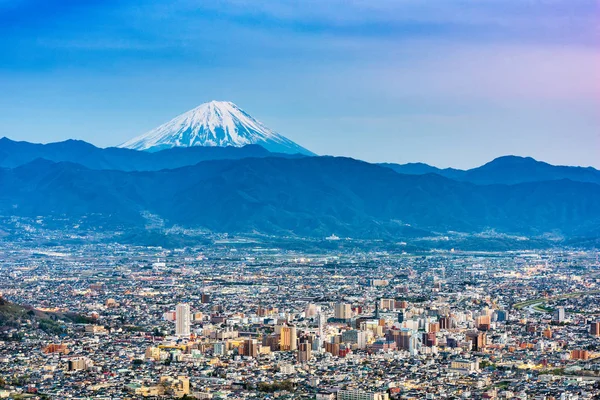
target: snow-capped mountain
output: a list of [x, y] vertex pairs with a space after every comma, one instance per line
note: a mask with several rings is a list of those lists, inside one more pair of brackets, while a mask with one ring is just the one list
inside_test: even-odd
[[209, 146], [232, 146], [239, 147], [251, 144], [258, 144], [272, 152], [313, 155], [313, 153], [295, 143], [267, 127], [231, 102], [221, 101], [212, 101], [203, 104], [140, 136], [132, 139], [118, 146], [138, 150], [157, 151], [174, 147]]

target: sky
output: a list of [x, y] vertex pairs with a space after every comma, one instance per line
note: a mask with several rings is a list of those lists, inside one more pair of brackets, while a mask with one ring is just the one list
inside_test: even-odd
[[316, 153], [354, 157], [372, 162], [424, 162], [441, 167], [472, 168], [504, 154], [523, 155], [556, 164], [600, 167], [600, 2], [596, 0], [175, 0], [0, 0], [0, 137], [42, 143], [76, 138], [104, 147], [116, 145], [145, 132], [206, 101], [225, 100], [233, 102], [272, 129]]

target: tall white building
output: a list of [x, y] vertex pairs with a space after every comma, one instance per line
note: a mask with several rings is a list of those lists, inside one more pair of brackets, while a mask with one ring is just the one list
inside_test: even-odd
[[560, 323], [560, 322], [564, 322], [566, 318], [566, 315], [564, 307], [559, 307], [554, 311], [554, 315], [553, 320]]
[[326, 318], [325, 314], [321, 311], [317, 314], [318, 328], [318, 333], [320, 338], [323, 338], [324, 336], [326, 325]]
[[190, 309], [189, 304], [182, 303], [177, 305], [176, 310], [176, 335], [183, 337], [189, 337], [191, 332]]

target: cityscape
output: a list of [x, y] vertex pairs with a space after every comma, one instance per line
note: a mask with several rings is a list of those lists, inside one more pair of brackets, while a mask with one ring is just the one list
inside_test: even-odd
[[[491, 252], [436, 251], [404, 252], [337, 250], [310, 253], [269, 247], [232, 237], [213, 237], [211, 245], [173, 249], [119, 245], [61, 245], [49, 251], [27, 240], [2, 246], [0, 317], [4, 319], [0, 347], [1, 398], [56, 398], [133, 399], [140, 398], [255, 399], [263, 398], [350, 399], [488, 398], [493, 399], [593, 399], [600, 391], [600, 277], [597, 251], [554, 250]], [[28, 305], [23, 314], [7, 318], [10, 305]]]

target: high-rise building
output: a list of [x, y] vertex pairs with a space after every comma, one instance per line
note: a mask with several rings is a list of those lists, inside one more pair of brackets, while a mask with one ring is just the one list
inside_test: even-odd
[[302, 363], [305, 362], [309, 361], [312, 356], [312, 348], [311, 343], [307, 342], [305, 342], [300, 343], [298, 350], [299, 348], [297, 359], [298, 357], [298, 362]]
[[280, 331], [280, 351], [295, 351], [297, 348], [297, 332], [295, 326], [291, 326], [283, 325]]
[[225, 343], [219, 342], [213, 344], [213, 353], [215, 356], [220, 355], [225, 355], [226, 349]]
[[323, 345], [322, 339], [319, 337], [317, 337], [313, 339], [312, 344], [312, 351], [319, 351], [322, 349]]
[[594, 336], [600, 336], [600, 322], [592, 322], [590, 326], [590, 334]]
[[399, 349], [408, 350], [410, 349], [410, 343], [412, 335], [412, 331], [408, 329], [401, 329], [396, 339], [397, 346]]
[[349, 330], [343, 332], [341, 337], [342, 342], [356, 344], [358, 349], [366, 349], [367, 336], [365, 331], [355, 330]]
[[338, 343], [334, 343], [326, 342], [325, 345], [325, 351], [336, 356], [339, 356], [339, 350], [340, 346]]
[[189, 394], [190, 392], [190, 385], [189, 378], [186, 376], [178, 376], [177, 380], [173, 388], [174, 390], [174, 394], [178, 397], [182, 397]]
[[450, 317], [446, 316], [444, 317], [443, 317], [438, 320], [440, 330], [441, 329], [446, 330], [450, 328]]
[[471, 350], [474, 351], [479, 351], [485, 348], [486, 344], [487, 336], [485, 333], [476, 331], [467, 332], [466, 339], [471, 342]]
[[433, 332], [427, 332], [429, 333], [424, 332], [422, 336], [422, 342], [424, 346], [428, 347], [432, 347], [437, 345], [437, 341], [436, 334]]
[[503, 322], [507, 321], [508, 317], [508, 312], [504, 310], [498, 310], [497, 312], [496, 310], [497, 320], [499, 322]]
[[290, 326], [290, 351], [296, 351], [297, 349], [297, 345], [298, 341], [297, 336], [297, 330], [295, 326]]
[[427, 328], [427, 332], [431, 332], [435, 333], [439, 332], [440, 328], [440, 323], [438, 322], [432, 322], [428, 324]]
[[189, 304], [182, 303], [177, 305], [176, 310], [176, 335], [182, 337], [189, 337], [191, 332], [190, 310]]
[[486, 331], [490, 329], [491, 321], [491, 319], [489, 315], [481, 315], [476, 318], [476, 325], [478, 329], [482, 330], [486, 330]]
[[243, 350], [244, 356], [256, 358], [258, 354], [258, 343], [256, 339], [245, 339], [244, 342], [243, 346]]
[[269, 347], [271, 351], [279, 351], [281, 347], [280, 341], [281, 335], [279, 334], [270, 334], [272, 335], [264, 336], [263, 339], [263, 346], [268, 347]]
[[321, 338], [324, 336], [325, 332], [326, 318], [322, 311], [317, 314], [318, 327], [318, 331], [319, 335]]
[[397, 320], [399, 323], [403, 323], [405, 318], [405, 315], [403, 311], [401, 311], [398, 313]]
[[566, 317], [566, 315], [564, 307], [558, 307], [554, 312], [553, 321], [560, 323], [565, 321]]
[[399, 301], [397, 301], [398, 305], [394, 306], [398, 309], [404, 309], [408, 308], [408, 302], [403, 300]]
[[382, 309], [393, 310], [395, 307], [395, 299], [383, 298], [379, 300], [379, 308]]
[[338, 320], [347, 320], [351, 319], [352, 315], [351, 305], [349, 304], [342, 303], [338, 303], [335, 305], [334, 314], [334, 318]]

